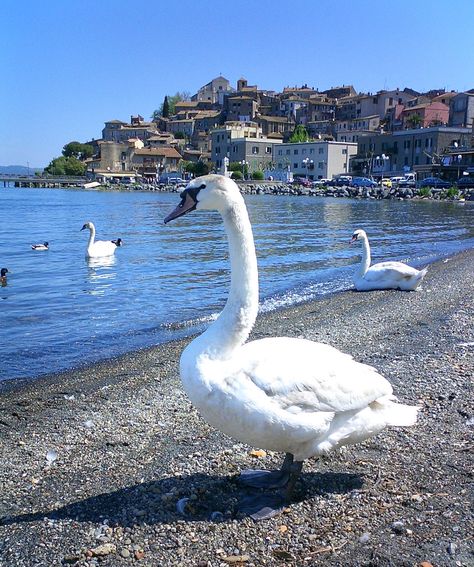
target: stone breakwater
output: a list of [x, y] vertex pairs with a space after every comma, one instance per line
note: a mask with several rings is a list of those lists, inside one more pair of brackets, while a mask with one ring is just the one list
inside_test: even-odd
[[[397, 200], [414, 199], [420, 199], [466, 201], [474, 201], [474, 188], [458, 190], [433, 188], [408, 188], [394, 187], [390, 188], [379, 186], [373, 188], [344, 186], [338, 187], [323, 186], [319, 187], [306, 187], [302, 185], [277, 182], [263, 182], [238, 183], [241, 193], [246, 194], [277, 195], [306, 196], [321, 196], [325, 197], [371, 199], [393, 199]], [[186, 184], [175, 185], [161, 184], [136, 184], [127, 186], [127, 189], [160, 191], [167, 192], [181, 192]]]

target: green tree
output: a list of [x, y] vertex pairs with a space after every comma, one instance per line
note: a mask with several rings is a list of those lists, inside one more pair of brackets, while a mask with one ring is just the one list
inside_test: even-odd
[[209, 170], [209, 165], [201, 160], [197, 162], [186, 162], [184, 169], [188, 172], [192, 174], [196, 177], [209, 174]]
[[422, 117], [418, 114], [413, 114], [407, 119], [407, 123], [413, 128], [418, 128], [422, 122], [423, 121]]
[[161, 117], [167, 117], [171, 116], [175, 114], [175, 106], [177, 102], [190, 100], [191, 96], [188, 91], [176, 92], [174, 96], [166, 95], [163, 102], [158, 109], [154, 110], [152, 114], [152, 120], [157, 120]]
[[72, 141], [64, 146], [62, 151], [63, 157], [74, 157], [80, 160], [86, 159], [92, 157], [93, 153], [93, 146], [88, 144], [84, 144], [76, 141]]
[[170, 107], [168, 99], [168, 96], [165, 96], [164, 101], [162, 106], [162, 110], [161, 112], [162, 116], [166, 118], [170, 116]]
[[75, 157], [71, 156], [69, 157], [61, 156], [52, 160], [49, 165], [45, 168], [45, 172], [51, 175], [60, 175], [81, 176], [85, 174], [86, 169], [86, 165], [79, 160]]
[[264, 178], [264, 174], [262, 171], [258, 170], [257, 170], [252, 173], [252, 179], [257, 180], [263, 180]]
[[309, 140], [309, 136], [307, 131], [304, 125], [299, 124], [301, 125], [297, 125], [291, 136], [289, 140], [290, 143], [295, 143], [306, 142]]

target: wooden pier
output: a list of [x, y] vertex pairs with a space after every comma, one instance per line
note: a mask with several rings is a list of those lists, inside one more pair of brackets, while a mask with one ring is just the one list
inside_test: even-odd
[[87, 181], [86, 177], [60, 176], [39, 176], [5, 175], [0, 175], [0, 186], [6, 187], [12, 184], [16, 187], [45, 188], [82, 187]]

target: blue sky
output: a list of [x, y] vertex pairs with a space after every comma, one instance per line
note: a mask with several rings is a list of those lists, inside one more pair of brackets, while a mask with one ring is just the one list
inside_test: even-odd
[[3, 0], [0, 4], [0, 65], [2, 80], [0, 91], [0, 165], [26, 165], [42, 167], [61, 154], [64, 143], [100, 137], [104, 121], [112, 119], [129, 120], [130, 115], [139, 113], [147, 119], [166, 95], [181, 91], [196, 92], [198, 88], [221, 73], [234, 85], [241, 76], [261, 88], [279, 91], [286, 86], [307, 84], [321, 90], [341, 84], [353, 84], [357, 91], [373, 91], [407, 86], [419, 90], [434, 88], [466, 90], [474, 87], [474, 0], [458, 0], [450, 4], [442, 0], [400, 0], [394, 3], [383, 0], [301, 0], [295, 3], [277, 0], [244, 0], [228, 3], [209, 0], [147, 1], [112, 0]]

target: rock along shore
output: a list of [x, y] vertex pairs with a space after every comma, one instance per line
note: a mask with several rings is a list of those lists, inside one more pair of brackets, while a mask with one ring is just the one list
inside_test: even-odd
[[[313, 187], [308, 187], [298, 184], [290, 184], [281, 182], [259, 181], [249, 182], [238, 182], [241, 193], [246, 194], [299, 196], [309, 196], [368, 199], [386, 199], [405, 200], [413, 199], [436, 200], [467, 201], [474, 201], [474, 189], [468, 188], [457, 191], [436, 188], [424, 189], [404, 187], [396, 187], [390, 188], [379, 186], [371, 188], [346, 186], [334, 187], [327, 186]], [[120, 187], [129, 190], [169, 192], [181, 192], [186, 185], [182, 184], [177, 185], [159, 184], [133, 184]], [[105, 187], [117, 189], [116, 185]]]
[[213, 430], [198, 416], [181, 388], [177, 363], [185, 341], [178, 341], [70, 372], [45, 377], [38, 380], [1, 383], [0, 388], [0, 566], [5, 567], [77, 565], [84, 566], [219, 566], [304, 565], [436, 567], [473, 565], [469, 486], [472, 482], [472, 457], [469, 452], [474, 424], [471, 381], [473, 369], [474, 337], [473, 305], [474, 249], [431, 265], [421, 291], [410, 293], [391, 291], [360, 293], [349, 291], [259, 317], [252, 338], [279, 335], [302, 337], [330, 344], [375, 367], [390, 380], [400, 401], [422, 406], [417, 426], [406, 429], [389, 429], [370, 440], [323, 459], [306, 461], [297, 501], [282, 515], [258, 524], [236, 514], [236, 502], [242, 493], [235, 476], [240, 468], [269, 468], [279, 464], [281, 455], [258, 452]]

